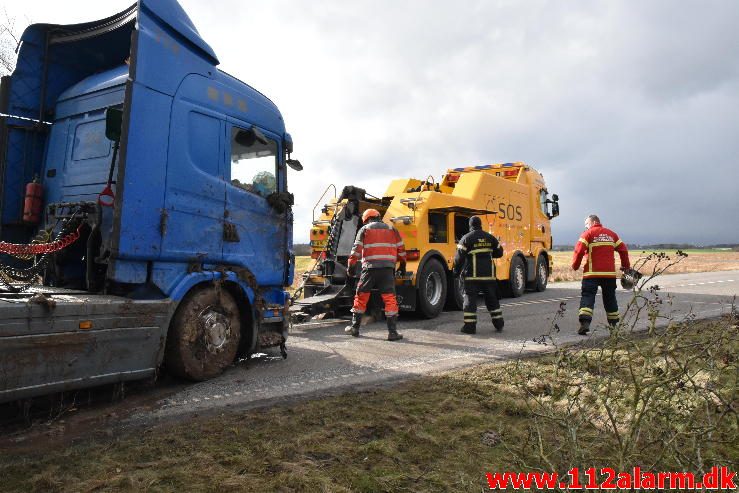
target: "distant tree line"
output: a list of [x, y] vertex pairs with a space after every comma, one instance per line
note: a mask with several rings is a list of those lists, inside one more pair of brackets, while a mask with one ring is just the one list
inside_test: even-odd
[[311, 254], [311, 248], [309, 244], [294, 244], [293, 247], [294, 254], [297, 256], [310, 256]]
[[[628, 246], [630, 250], [678, 250], [701, 249], [729, 249], [733, 251], [739, 251], [739, 244], [726, 244], [700, 245], [685, 243], [670, 243], [648, 244], [633, 244], [629, 243]], [[554, 245], [552, 249], [554, 251], [571, 251], [574, 247], [571, 245]]]

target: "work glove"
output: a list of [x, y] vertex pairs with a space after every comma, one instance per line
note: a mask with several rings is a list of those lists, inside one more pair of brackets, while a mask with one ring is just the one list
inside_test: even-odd
[[396, 272], [396, 276], [402, 278], [404, 278], [406, 275], [406, 265], [405, 263], [401, 263]]
[[357, 265], [359, 265], [355, 262], [356, 263], [349, 263], [348, 265], [347, 272], [348, 276], [353, 278], [358, 276], [357, 275]]

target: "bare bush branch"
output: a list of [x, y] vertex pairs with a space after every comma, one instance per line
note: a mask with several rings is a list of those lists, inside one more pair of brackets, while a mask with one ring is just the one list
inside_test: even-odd
[[0, 16], [0, 76], [8, 75], [14, 71], [16, 59], [16, 50], [20, 41], [20, 35], [17, 30], [16, 25], [16, 20], [8, 14], [7, 10], [4, 7]]
[[549, 363], [537, 363], [521, 359], [511, 366], [511, 383], [522, 395], [534, 420], [531, 439], [521, 444], [515, 454], [530, 466], [565, 471], [572, 467], [610, 466], [625, 470], [636, 465], [646, 466], [653, 470], [684, 470], [702, 474], [714, 465], [731, 465], [731, 447], [739, 441], [739, 357], [739, 315], [734, 302], [727, 316], [717, 321], [697, 321], [692, 312], [678, 319], [669, 309], [672, 298], [664, 295], [654, 281], [687, 256], [679, 251], [673, 256], [657, 252], [637, 261], [636, 268], [649, 265], [650, 269], [636, 285], [621, 322], [605, 338], [580, 347], [560, 346], [555, 338], [565, 307], [560, 305], [549, 332], [534, 341], [555, 348]]

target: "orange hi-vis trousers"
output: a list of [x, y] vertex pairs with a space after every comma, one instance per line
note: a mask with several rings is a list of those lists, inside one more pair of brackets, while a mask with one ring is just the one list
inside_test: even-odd
[[398, 315], [399, 308], [395, 294], [395, 288], [394, 269], [390, 268], [382, 268], [378, 269], [363, 269], [361, 274], [353, 304], [352, 312], [364, 314], [371, 295], [371, 289], [379, 289], [385, 308], [385, 315], [389, 317]]

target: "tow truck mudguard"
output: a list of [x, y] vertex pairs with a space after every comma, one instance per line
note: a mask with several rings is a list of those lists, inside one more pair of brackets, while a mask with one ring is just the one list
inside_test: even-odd
[[417, 304], [416, 287], [409, 282], [410, 284], [396, 285], [396, 296], [399, 307], [402, 311], [415, 311]]

